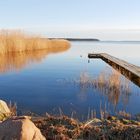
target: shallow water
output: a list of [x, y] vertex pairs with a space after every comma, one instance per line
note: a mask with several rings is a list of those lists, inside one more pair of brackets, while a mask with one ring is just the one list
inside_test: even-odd
[[[140, 48], [140, 42], [82, 42], [71, 42], [72, 45], [70, 49], [64, 52], [59, 53], [55, 54], [40, 53], [30, 54], [22, 56], [17, 56], [7, 61], [0, 65], [0, 98], [8, 102], [11, 101], [17, 103], [19, 113], [31, 111], [37, 114], [44, 114], [47, 112], [53, 114], [58, 114], [62, 112], [67, 115], [71, 115], [80, 119], [84, 120], [90, 117], [91, 113], [96, 111], [96, 115], [100, 116], [101, 109], [106, 110], [110, 113], [113, 114], [119, 110], [123, 110], [134, 115], [140, 113], [140, 88], [114, 70], [113, 72], [111, 67], [100, 59], [95, 59], [89, 60], [86, 54], [93, 52], [105, 52], [134, 64], [140, 67], [140, 54], [139, 56]], [[113, 79], [117, 79], [111, 87], [108, 79], [113, 82]]]

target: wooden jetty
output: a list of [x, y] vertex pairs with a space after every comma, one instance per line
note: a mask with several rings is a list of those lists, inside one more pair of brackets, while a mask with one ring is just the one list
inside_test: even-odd
[[136, 66], [125, 61], [117, 58], [108, 54], [104, 53], [92, 53], [87, 55], [89, 56], [87, 57], [92, 58], [99, 58], [101, 59], [110, 65], [115, 69], [125, 76], [127, 78], [140, 87], [140, 67]]

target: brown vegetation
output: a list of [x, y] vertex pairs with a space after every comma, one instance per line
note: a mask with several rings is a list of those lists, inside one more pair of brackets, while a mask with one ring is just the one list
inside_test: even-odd
[[117, 119], [119, 118], [109, 116], [107, 119], [102, 120], [95, 118], [94, 118], [90, 121], [81, 123], [76, 120], [73, 119], [66, 116], [54, 117], [56, 116], [48, 116], [45, 118], [41, 118], [33, 119], [33, 121], [37, 127], [41, 130], [42, 134], [46, 137], [47, 140], [67, 140], [71, 139], [90, 140], [121, 140], [128, 139], [139, 140], [140, 134], [140, 123], [136, 121], [133, 121], [125, 119]]
[[46, 39], [38, 37], [30, 36], [24, 34], [19, 31], [1, 31], [0, 34], [0, 54], [3, 54], [13, 52], [21, 52], [30, 51], [41, 50], [45, 49], [49, 50], [53, 48], [54, 50], [60, 48], [69, 48], [70, 45], [68, 41], [64, 40], [56, 40], [58, 39], [52, 40]]
[[1, 31], [0, 34], [0, 72], [6, 72], [12, 69], [17, 70], [21, 69], [22, 68], [27, 64], [31, 62], [41, 61], [45, 56], [51, 53], [56, 53], [65, 51], [69, 49], [70, 48], [70, 44], [68, 41], [64, 40], [54, 40], [44, 39], [37, 37], [33, 37], [25, 35], [24, 34], [19, 32], [15, 32]]
[[121, 95], [124, 104], [127, 104], [129, 97], [131, 93], [130, 86], [130, 82], [124, 77], [122, 77], [120, 73], [113, 69], [110, 72], [110, 69], [105, 69], [104, 71], [99, 74], [97, 78], [91, 78], [91, 76], [87, 73], [81, 73], [79, 82], [80, 86], [80, 87], [82, 91], [87, 88], [90, 87], [99, 91], [100, 91], [101, 94], [108, 97], [109, 102], [111, 102], [115, 107], [118, 103]]

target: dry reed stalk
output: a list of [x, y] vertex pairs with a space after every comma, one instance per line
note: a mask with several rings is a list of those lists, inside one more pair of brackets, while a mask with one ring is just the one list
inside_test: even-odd
[[6, 72], [12, 69], [17, 70], [21, 69], [22, 68], [27, 64], [31, 62], [41, 61], [44, 57], [50, 53], [56, 53], [65, 51], [69, 49], [70, 48], [70, 44], [68, 41], [64, 40], [50, 40], [37, 37], [28, 36], [20, 32], [16, 31], [0, 31], [0, 72]]
[[11, 100], [10, 103], [8, 105], [9, 108], [12, 116], [18, 115], [17, 114], [17, 104], [15, 103], [12, 104]]
[[47, 49], [48, 50], [52, 50], [52, 47], [54, 52], [59, 50], [58, 49], [58, 48], [61, 49], [65, 48], [69, 48], [70, 47], [70, 43], [68, 41], [64, 40], [60, 40], [54, 39], [56, 40], [51, 40], [43, 38], [32, 36], [26, 35], [23, 33], [19, 31], [7, 31], [2, 30], [4, 31], [0, 31], [0, 54], [3, 54], [13, 52], [20, 52], [31, 51]]
[[113, 69], [112, 70], [110, 73], [110, 69], [108, 72], [106, 69], [102, 72], [101, 72], [97, 78], [93, 78], [91, 79], [88, 73], [84, 73], [86, 72], [80, 74], [80, 81], [79, 83], [81, 88], [82, 86], [83, 91], [87, 91], [83, 89], [86, 89], [90, 87], [100, 91], [100, 93], [108, 97], [108, 100], [116, 106], [118, 104], [120, 95], [123, 97], [125, 103], [129, 102], [128, 101], [129, 96], [131, 92], [130, 87], [130, 83], [126, 78], [122, 77], [120, 73]]

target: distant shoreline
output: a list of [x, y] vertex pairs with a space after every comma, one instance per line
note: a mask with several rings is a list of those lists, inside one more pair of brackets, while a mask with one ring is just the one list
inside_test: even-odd
[[101, 41], [99, 39], [89, 38], [48, 38], [51, 39], [64, 39], [70, 41]]
[[100, 42], [131, 42], [129, 43], [133, 42], [132, 43], [136, 42], [137, 43], [138, 42], [139, 44], [140, 40], [102, 40], [94, 38], [67, 38], [59, 37], [61, 38], [57, 37], [59, 38], [55, 37], [54, 38], [52, 37], [47, 38], [50, 39], [63, 39], [61, 40], [65, 39], [63, 40], [74, 41], [93, 41], [97, 42], [95, 41]]

